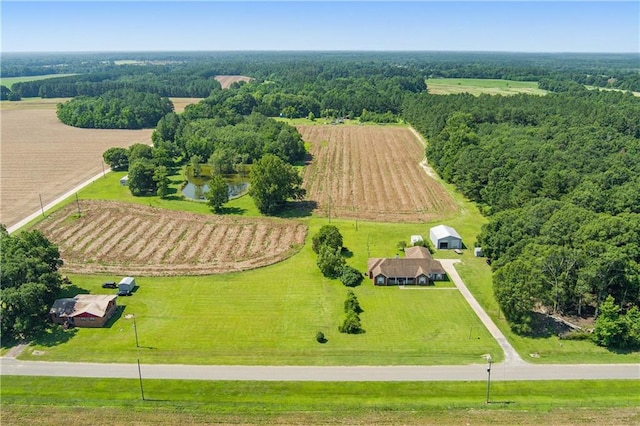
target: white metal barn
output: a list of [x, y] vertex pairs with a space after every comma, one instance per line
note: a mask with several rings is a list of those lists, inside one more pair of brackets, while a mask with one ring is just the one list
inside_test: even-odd
[[454, 228], [444, 225], [438, 225], [430, 229], [430, 237], [431, 241], [436, 249], [462, 249], [462, 240], [460, 236]]

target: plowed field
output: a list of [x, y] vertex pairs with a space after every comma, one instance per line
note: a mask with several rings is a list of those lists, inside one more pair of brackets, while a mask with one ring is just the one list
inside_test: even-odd
[[297, 126], [305, 142], [309, 142], [312, 160], [305, 173], [304, 184], [309, 198], [318, 203], [318, 213], [334, 217], [363, 219], [378, 221], [423, 222], [447, 216], [457, 211], [456, 203], [438, 181], [427, 175], [419, 164], [424, 157], [424, 147], [409, 128], [396, 127], [339, 125], [311, 126]]
[[263, 218], [237, 218], [172, 211], [139, 205], [106, 201], [94, 201], [80, 200], [81, 217], [77, 218], [77, 205], [73, 203], [53, 214], [37, 226], [51, 241], [58, 245], [64, 262], [63, 271], [78, 273], [110, 273], [120, 275], [164, 276], [173, 275], [202, 275], [251, 269], [275, 263], [292, 255], [303, 245], [307, 230], [305, 225], [295, 221]]
[[149, 144], [152, 129], [134, 130], [81, 129], [65, 125], [57, 119], [54, 102], [39, 103], [40, 107], [31, 108], [32, 103], [19, 104], [23, 109], [2, 110], [1, 118], [0, 209], [0, 223], [10, 226], [41, 208], [40, 199], [46, 205], [73, 188], [103, 171], [102, 152], [111, 147], [127, 147], [136, 142]]
[[226, 89], [230, 87], [232, 83], [240, 81], [244, 81], [247, 82], [251, 80], [251, 78], [249, 77], [237, 75], [219, 75], [214, 78], [221, 83], [222, 89]]

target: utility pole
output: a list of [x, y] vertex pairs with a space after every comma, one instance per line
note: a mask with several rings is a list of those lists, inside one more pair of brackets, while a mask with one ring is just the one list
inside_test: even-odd
[[78, 194], [76, 191], [75, 197], [76, 195], [76, 200], [78, 212], [78, 217], [81, 217], [81, 212], [78, 198]]
[[492, 358], [489, 354], [487, 358], [488, 363], [487, 374], [488, 372], [487, 382], [486, 401], [487, 405], [490, 401], [490, 380], [491, 374]]
[[43, 205], [41, 194], [39, 194], [40, 205], [41, 205], [42, 216], [45, 217]]

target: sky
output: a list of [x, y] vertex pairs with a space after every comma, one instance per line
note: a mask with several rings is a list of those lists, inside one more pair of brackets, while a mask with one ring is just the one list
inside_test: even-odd
[[204, 51], [313, 50], [362, 51], [479, 51], [538, 52], [613, 52], [640, 53], [640, 2], [557, 1], [499, 1], [495, 2], [477, 1], [407, 1], [253, 1], [200, 1], [188, 2], [166, 1], [70, 1], [9, 1], [1, 0], [1, 52]]

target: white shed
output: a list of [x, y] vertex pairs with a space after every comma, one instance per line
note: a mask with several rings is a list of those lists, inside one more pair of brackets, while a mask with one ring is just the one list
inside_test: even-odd
[[126, 175], [124, 177], [120, 179], [120, 185], [125, 186], [129, 185], [128, 184], [129, 177], [130, 176]]
[[444, 225], [439, 225], [430, 229], [430, 237], [431, 241], [436, 249], [462, 249], [462, 240], [460, 236], [454, 228]]
[[119, 282], [118, 287], [119, 291], [132, 292], [136, 285], [135, 280], [133, 277], [125, 277]]
[[484, 255], [481, 247], [475, 247], [474, 250], [474, 255], [477, 257], [483, 257]]
[[420, 235], [411, 235], [411, 244], [412, 246], [417, 244], [418, 243], [423, 241], [423, 237]]

